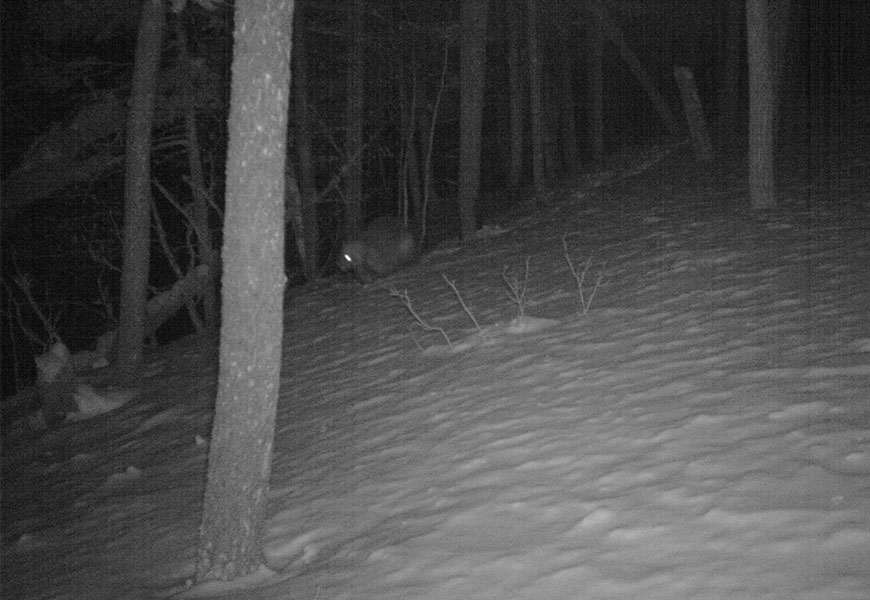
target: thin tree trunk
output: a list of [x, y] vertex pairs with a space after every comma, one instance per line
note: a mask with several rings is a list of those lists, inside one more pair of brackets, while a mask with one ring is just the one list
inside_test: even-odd
[[460, 20], [461, 34], [460, 93], [460, 132], [459, 207], [462, 237], [467, 239], [474, 236], [477, 228], [476, 219], [476, 206], [480, 183], [483, 96], [486, 66], [486, 33], [488, 4], [487, 0], [462, 0]]
[[422, 182], [420, 171], [420, 163], [417, 152], [419, 144], [415, 134], [416, 128], [416, 109], [412, 109], [412, 114], [407, 117], [412, 120], [407, 131], [408, 135], [405, 146], [405, 152], [406, 158], [404, 166], [404, 175], [403, 179], [405, 186], [403, 196], [410, 205], [412, 211], [407, 214], [413, 214], [416, 224], [412, 230], [415, 235], [415, 239], [422, 241], [421, 232], [423, 228], [420, 222], [423, 211]]
[[210, 328], [217, 325], [217, 257], [214, 249], [209, 222], [209, 206], [202, 168], [195, 108], [193, 102], [193, 70], [191, 60], [187, 50], [187, 38], [184, 20], [185, 13], [181, 12], [175, 20], [175, 27], [178, 50], [187, 75], [181, 83], [182, 94], [185, 102], [185, 127], [188, 144], [188, 157], [190, 177], [190, 185], [193, 197], [191, 218], [198, 242], [197, 249], [200, 262], [208, 267], [211, 277], [202, 291], [202, 306], [206, 326]]
[[558, 89], [559, 84], [557, 75], [552, 73], [548, 70], [541, 68], [542, 80], [542, 96], [543, 138], [545, 180], [552, 180], [558, 175], [562, 168], [559, 145], [560, 111], [560, 101]]
[[589, 110], [588, 114], [590, 137], [590, 144], [593, 161], [597, 164], [601, 162], [604, 156], [603, 95], [603, 76], [602, 71], [604, 38], [600, 15], [602, 10], [600, 6], [602, 0], [590, 0], [599, 4], [599, 8], [594, 11], [589, 23], [588, 32], [589, 55], [588, 62], [588, 98]]
[[318, 197], [315, 181], [312, 147], [312, 126], [309, 102], [308, 58], [305, 32], [304, 28], [306, 3], [300, 2], [294, 20], [293, 64], [294, 68], [293, 81], [295, 94], [294, 103], [296, 142], [296, 151], [299, 163], [298, 179], [301, 196], [301, 227], [305, 250], [304, 263], [306, 277], [310, 280], [316, 276], [319, 268], [317, 206]]
[[428, 232], [427, 220], [429, 207], [434, 195], [433, 157], [436, 128], [438, 124], [438, 117], [446, 85], [446, 80], [449, 67], [448, 55], [449, 45], [445, 39], [443, 50], [443, 57], [441, 73], [434, 103], [430, 112], [419, 110], [417, 120], [417, 136], [420, 141], [420, 154], [423, 160], [422, 169], [422, 208], [419, 217], [419, 223], [420, 229], [418, 241], [421, 248], [426, 240]]
[[775, 103], [774, 84], [774, 70], [772, 62], [772, 44], [769, 0], [747, 0], [746, 6], [749, 76], [749, 182], [751, 206], [755, 210], [769, 209], [774, 207], [776, 190], [774, 174], [774, 107]]
[[411, 76], [410, 89], [410, 103], [403, 103], [403, 113], [402, 117], [404, 142], [403, 147], [404, 158], [402, 162], [402, 172], [400, 176], [401, 186], [401, 198], [406, 206], [410, 204], [410, 211], [403, 214], [413, 214], [415, 223], [412, 229], [416, 240], [422, 243], [422, 229], [421, 219], [423, 212], [422, 183], [418, 153], [419, 146], [417, 133], [418, 113], [422, 112], [418, 104], [423, 95], [419, 77], [415, 73]]
[[719, 99], [719, 112], [718, 127], [719, 135], [723, 143], [731, 143], [735, 141], [738, 124], [739, 76], [742, 45], [745, 16], [744, 0], [726, 0], [725, 15], [726, 24], [724, 38], [722, 63], [723, 68], [718, 95]]
[[[407, 218], [411, 215], [419, 216], [420, 200], [419, 186], [415, 190], [415, 184], [419, 182], [419, 174], [413, 171], [417, 168], [417, 160], [415, 154], [415, 114], [417, 110], [417, 78], [415, 73], [408, 73], [408, 83], [402, 85], [399, 102], [399, 121], [401, 125], [401, 155], [398, 166], [397, 175], [397, 200], [398, 214]], [[410, 62], [414, 64], [414, 59], [410, 57]], [[415, 238], [419, 239], [415, 233]]]
[[523, 5], [522, 0], [507, 0], [508, 54], [509, 79], [510, 83], [510, 126], [511, 130], [510, 145], [510, 174], [509, 178], [511, 195], [515, 198], [518, 194], [522, 176], [523, 159], [524, 95], [521, 46], [522, 42]]
[[527, 42], [529, 81], [532, 160], [534, 194], [535, 200], [539, 202], [543, 199], [545, 192], [544, 151], [544, 124], [542, 110], [541, 71], [538, 44], [537, 19], [537, 0], [526, 0], [527, 26]]
[[223, 258], [222, 303], [219, 379], [197, 565], [197, 581], [229, 580], [254, 572], [262, 557], [261, 544], [268, 494], [281, 361], [284, 273], [284, 182], [293, 0], [237, 0], [235, 7], [235, 38], [230, 106]]
[[[796, 58], [799, 54], [791, 45], [794, 14], [794, 8], [792, 0], [770, 0], [769, 11], [769, 28], [773, 85], [773, 131], [776, 138], [781, 117], [780, 110], [784, 97], [791, 97], [791, 83], [795, 75], [794, 70]], [[835, 52], [843, 52], [842, 46], [836, 46]], [[838, 30], [846, 29], [842, 25], [839, 27], [833, 26]], [[803, 79], [802, 73], [798, 78]]]
[[[580, 168], [580, 160], [576, 129], [574, 93], [573, 88], [573, 72], [572, 67], [574, 60], [573, 52], [565, 52], [561, 66], [561, 78], [559, 88], [559, 92], [561, 100], [561, 127], [564, 162], [569, 173], [577, 173]], [[571, 47], [567, 43], [565, 47]]]
[[143, 0], [135, 56], [130, 109], [127, 130], [123, 237], [119, 324], [115, 352], [115, 363], [121, 373], [128, 377], [135, 377], [142, 365], [144, 344], [146, 295], [150, 264], [150, 230], [151, 182], [150, 167], [151, 137], [158, 70], [165, 19], [164, 0]]
[[[421, 247], [426, 242], [427, 228], [427, 213], [431, 199], [432, 177], [432, 163], [430, 153], [430, 126], [435, 124], [428, 119], [430, 113], [422, 106], [416, 111], [414, 124], [416, 131], [414, 152], [418, 158], [417, 172], [419, 173], [420, 205], [416, 217], [419, 229], [417, 238]], [[432, 119], [436, 120], [438, 115], [433, 112]]]
[[363, 105], [363, 57], [362, 34], [363, 0], [354, 0], [347, 5], [348, 15], [349, 42], [351, 50], [347, 80], [347, 119], [346, 152], [348, 167], [345, 183], [345, 196], [347, 223], [347, 231], [353, 234], [358, 233], [363, 224], [362, 189]]

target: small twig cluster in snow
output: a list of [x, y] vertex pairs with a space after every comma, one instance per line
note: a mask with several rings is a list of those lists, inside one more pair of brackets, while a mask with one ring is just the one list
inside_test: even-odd
[[[567, 244], [567, 233], [562, 238], [563, 251], [565, 259], [576, 282], [577, 286], [582, 314], [587, 315], [604, 275], [604, 265], [602, 265], [595, 281], [590, 290], [586, 278], [593, 264], [591, 257], [576, 266], [572, 259]], [[507, 266], [503, 268], [502, 277], [508, 289], [507, 296], [517, 306], [520, 320], [524, 318], [527, 300], [526, 295], [529, 275], [530, 257], [526, 257], [522, 281], [517, 276], [509, 275]], [[390, 288], [391, 296], [398, 298], [414, 319], [416, 325], [421, 329], [427, 332], [434, 331], [440, 333], [450, 347], [454, 346], [443, 328], [426, 322], [414, 309], [407, 291], [399, 292], [394, 288]], [[442, 277], [454, 293], [463, 309], [475, 326], [481, 338], [486, 338], [486, 333], [463, 298], [455, 283], [442, 273]], [[418, 347], [422, 348], [418, 340], [414, 339]]]
[[443, 273], [442, 276], [447, 283], [455, 293], [461, 305], [476, 327], [481, 337], [485, 337], [485, 333], [484, 331], [464, 301], [454, 282], [449, 280]]
[[520, 317], [524, 317], [526, 300], [525, 298], [528, 280], [529, 271], [530, 257], [526, 257], [524, 276], [521, 284], [517, 277], [508, 278], [507, 273], [508, 267], [505, 265], [502, 276], [509, 290], [508, 294], [508, 298], [517, 305]]
[[602, 281], [604, 273], [603, 267], [599, 272], [594, 285], [587, 299], [584, 288], [586, 276], [592, 264], [592, 258], [590, 257], [580, 265], [579, 271], [572, 260], [568, 248], [566, 239], [568, 234], [564, 234], [562, 240], [563, 244], [564, 256], [577, 284], [581, 307], [583, 315], [587, 314], [593, 299]]

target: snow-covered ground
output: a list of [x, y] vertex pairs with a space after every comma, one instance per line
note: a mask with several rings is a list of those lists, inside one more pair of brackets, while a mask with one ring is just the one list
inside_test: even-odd
[[[279, 411], [266, 550], [265, 588], [246, 583], [228, 598], [396, 600], [706, 599], [863, 600], [870, 598], [870, 203], [865, 185], [812, 188], [797, 179], [783, 182], [784, 198], [813, 198], [820, 212], [785, 209], [761, 219], [748, 218], [743, 183], [724, 172], [704, 172], [681, 154], [638, 176], [595, 189], [557, 192], [535, 215], [507, 219], [478, 240], [429, 253], [417, 267], [368, 287], [337, 281], [288, 292], [283, 383]], [[4, 598], [149, 598], [177, 592], [192, 575], [215, 381], [215, 340], [191, 338], [155, 352], [135, 400], [112, 413], [62, 427], [30, 446], [6, 451], [3, 462], [2, 594]], [[587, 301], [600, 272], [604, 274], [586, 315], [561, 242], [563, 234], [575, 267], [592, 257], [584, 288]], [[519, 321], [502, 274], [521, 280], [529, 256], [525, 319]], [[445, 329], [453, 348], [437, 333], [423, 334], [390, 287], [405, 291], [421, 319]], [[485, 334], [481, 336], [441, 274], [453, 282]]]

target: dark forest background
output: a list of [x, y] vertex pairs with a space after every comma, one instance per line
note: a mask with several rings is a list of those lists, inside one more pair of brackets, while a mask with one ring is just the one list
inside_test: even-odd
[[[34, 380], [33, 360], [58, 336], [74, 351], [93, 347], [97, 336], [116, 327], [121, 245], [124, 135], [140, 4], [139, 0], [18, 1], [2, 2], [2, 151], [0, 333], [2, 337], [2, 393], [5, 397]], [[285, 264], [291, 287], [332, 274], [336, 249], [346, 234], [345, 173], [348, 75], [354, 50], [361, 48], [363, 91], [362, 209], [365, 217], [404, 212], [417, 219], [410, 190], [429, 163], [431, 187], [426, 210], [426, 247], [458, 235], [460, 1], [389, 0], [364, 2], [358, 30], [349, 27], [347, 1], [297, 1], [296, 27], [305, 38], [292, 49], [305, 60], [314, 190], [303, 188], [302, 202], [316, 207], [319, 258], [316, 273], [306, 274], [289, 234]], [[202, 0], [170, 14], [163, 43], [153, 141], [151, 294], [168, 289], [197, 262], [189, 213], [192, 202], [190, 142], [183, 119], [194, 111], [204, 191], [210, 206], [208, 223], [215, 247], [220, 248], [233, 22], [231, 4]], [[546, 174], [552, 184], [613, 168], [620, 157], [681, 141], [656, 114], [646, 93], [614, 44], [605, 41], [603, 61], [603, 154], [596, 153], [589, 124], [588, 60], [592, 15], [587, 2], [537, 1], [544, 112], [549, 117]], [[783, 16], [778, 57], [779, 136], [821, 148], [853, 125], [849, 116], [870, 109], [870, 3], [860, 0], [829, 2], [779, 0]], [[747, 91], [745, 51], [740, 58], [736, 88], [724, 87], [730, 14], [743, 11], [743, 0], [692, 0], [655, 2], [608, 0], [601, 4], [676, 116], [682, 112], [673, 66], [687, 66], [693, 72], [718, 157], [746, 156]], [[493, 221], [530, 197], [531, 161], [526, 150], [519, 180], [510, 178], [510, 43], [527, 43], [512, 27], [525, 2], [490, 0], [487, 28], [481, 190], [476, 205], [478, 226]], [[154, 334], [156, 344], [194, 331], [192, 312], [182, 310]], [[299, 153], [292, 130], [287, 172], [298, 179]], [[294, 63], [294, 98], [299, 92], [298, 63]], [[745, 30], [736, 34], [745, 49]], [[297, 127], [291, 108], [290, 128]]]

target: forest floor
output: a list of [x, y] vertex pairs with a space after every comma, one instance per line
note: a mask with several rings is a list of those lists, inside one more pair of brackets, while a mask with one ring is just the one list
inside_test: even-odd
[[[410, 269], [365, 287], [339, 278], [287, 293], [284, 360], [265, 547], [268, 568], [243, 583], [186, 590], [187, 596], [257, 599], [604, 600], [867, 600], [870, 587], [870, 171], [866, 150], [846, 149], [817, 163], [794, 151], [780, 167], [780, 209], [752, 216], [740, 165], [697, 165], [683, 148], [634, 176], [567, 182], [540, 204], [488, 225], [478, 240], [443, 245]], [[182, 593], [193, 573], [216, 380], [217, 343], [213, 336], [188, 338], [155, 351], [133, 401], [114, 411], [61, 427], [26, 445], [7, 445], [2, 462], [2, 596], [11, 599], [139, 599]], [[406, 293], [420, 319], [444, 329], [453, 346], [439, 334], [422, 332], [391, 288]], [[529, 260], [522, 319], [505, 280], [522, 282]], [[579, 272], [588, 264], [582, 299], [568, 258]], [[444, 277], [452, 281], [481, 328], [479, 332]]]

